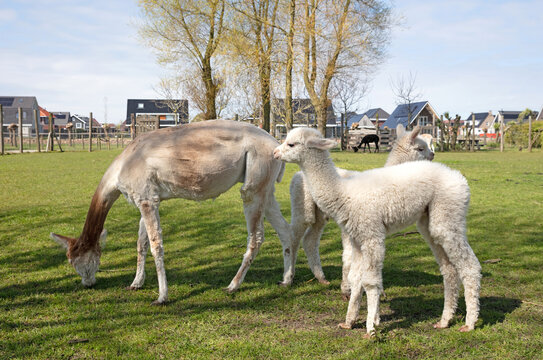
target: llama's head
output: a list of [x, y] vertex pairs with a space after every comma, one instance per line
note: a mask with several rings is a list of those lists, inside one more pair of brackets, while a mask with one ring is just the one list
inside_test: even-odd
[[418, 126], [414, 128], [412, 132], [406, 132], [404, 127], [402, 125], [398, 125], [397, 130], [398, 139], [394, 145], [391, 153], [390, 158], [397, 156], [402, 158], [403, 161], [433, 160], [434, 154], [432, 150], [431, 150], [427, 141], [419, 136], [421, 128]]
[[314, 156], [318, 153], [326, 152], [337, 145], [336, 141], [323, 138], [321, 134], [317, 130], [308, 128], [296, 128], [288, 133], [285, 141], [274, 150], [274, 158], [287, 162], [300, 163], [309, 157]]
[[95, 274], [98, 270], [100, 262], [101, 249], [105, 246], [107, 231], [104, 229], [100, 235], [99, 242], [89, 246], [87, 242], [81, 242], [80, 239], [71, 238], [52, 233], [50, 235], [51, 238], [65, 249], [67, 250], [67, 255], [69, 263], [73, 266], [82, 279], [82, 284], [87, 287], [93, 286], [96, 282]]

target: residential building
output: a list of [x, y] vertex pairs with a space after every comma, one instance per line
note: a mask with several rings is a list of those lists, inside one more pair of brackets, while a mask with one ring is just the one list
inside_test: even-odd
[[[22, 112], [22, 116], [23, 136], [30, 136], [36, 133], [35, 123], [33, 113], [34, 115], [34, 110], [39, 111], [39, 106], [35, 96], [0, 96], [0, 103], [3, 108], [3, 122], [4, 132], [7, 132], [7, 127], [12, 123], [19, 124], [19, 118], [18, 109], [21, 108]], [[38, 131], [42, 131], [42, 129], [38, 129]]]
[[[75, 129], [75, 131], [88, 131], [89, 127], [89, 117], [76, 114], [75, 114], [70, 117], [71, 121], [74, 125], [73, 124], [73, 129]], [[92, 122], [92, 127], [93, 131], [99, 132], [101, 128], [101, 124], [93, 117]]]
[[464, 118], [463, 122], [465, 129], [471, 129], [473, 125], [473, 118], [475, 121], [475, 136], [485, 136], [485, 134], [494, 134], [495, 132], [494, 124], [496, 121], [496, 116], [492, 114], [492, 111], [487, 111], [489, 112], [472, 113]]
[[362, 116], [364, 119], [368, 119], [375, 126], [377, 119], [379, 122], [378, 126], [380, 127], [383, 125], [390, 115], [390, 114], [381, 108], [374, 108], [366, 111]]
[[[301, 99], [292, 99], [293, 115], [293, 127], [300, 127], [304, 126], [313, 127], [317, 127], [317, 117], [316, 112], [312, 104], [310, 99], [306, 98]], [[285, 118], [285, 110], [284, 99], [276, 99], [272, 102], [271, 111], [271, 120], [275, 125], [277, 134], [286, 135]], [[328, 102], [327, 110], [326, 137], [335, 137], [339, 136], [340, 128], [340, 124], [338, 124], [331, 101]]]
[[129, 127], [131, 123], [132, 114], [136, 119], [136, 123], [140, 118], [148, 121], [159, 120], [159, 127], [166, 127], [175, 126], [181, 124], [188, 123], [189, 121], [188, 100], [184, 100], [178, 99], [174, 100], [162, 99], [127, 99], [127, 116], [124, 124]]
[[426, 133], [433, 134], [434, 130], [435, 122], [439, 117], [437, 113], [433, 108], [428, 101], [424, 101], [407, 104], [398, 105], [391, 115], [387, 119], [383, 124], [382, 128], [396, 129], [396, 128], [400, 123], [408, 130], [418, 125], [422, 127], [421, 133]]

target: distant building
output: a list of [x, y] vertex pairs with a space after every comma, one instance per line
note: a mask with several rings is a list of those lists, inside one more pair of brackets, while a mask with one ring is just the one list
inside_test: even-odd
[[[310, 99], [305, 98], [303, 99], [292, 99], [293, 115], [293, 127], [299, 127], [304, 126], [317, 128], [317, 115]], [[284, 99], [276, 99], [272, 102], [271, 111], [272, 121], [275, 125], [278, 134], [286, 135], [285, 119], [286, 113]], [[338, 136], [339, 128], [331, 101], [330, 101], [327, 107], [326, 137], [334, 137]]]
[[[81, 131], [88, 130], [89, 128], [89, 117], [76, 114], [75, 114], [71, 116], [71, 121], [74, 125], [73, 124], [73, 129], [75, 129], [75, 131]], [[95, 131], [99, 132], [102, 126], [101, 125], [93, 116], [92, 123], [92, 127], [94, 132]]]
[[[0, 103], [3, 107], [3, 123], [4, 131], [6, 132], [9, 125], [14, 123], [18, 124], [19, 120], [18, 109], [22, 108], [22, 116], [23, 136], [29, 136], [36, 133], [35, 123], [33, 115], [34, 110], [39, 111], [39, 106], [35, 96], [0, 96]], [[41, 132], [42, 128], [37, 130]]]
[[398, 105], [391, 115], [387, 119], [383, 124], [382, 128], [396, 129], [396, 128], [400, 123], [407, 129], [411, 129], [416, 126], [419, 125], [423, 127], [422, 133], [431, 133], [431, 126], [435, 126], [435, 120], [439, 118], [438, 114], [433, 108], [428, 101], [422, 101], [409, 104], [404, 104]]
[[485, 129], [487, 134], [495, 134], [494, 124], [496, 121], [496, 116], [492, 114], [492, 110], [487, 112], [477, 113], [472, 113], [464, 118], [463, 123], [467, 129], [471, 129], [474, 117], [475, 121], [475, 134], [478, 136], [483, 136], [485, 133]]
[[168, 127], [189, 122], [188, 100], [146, 99], [127, 99], [127, 116], [124, 125], [130, 127], [132, 114], [136, 119], [136, 123], [139, 117], [146, 120], [159, 120], [160, 127]]
[[377, 119], [379, 122], [379, 127], [381, 127], [388, 118], [390, 114], [381, 108], [374, 108], [368, 110], [364, 113], [362, 114], [362, 118], [367, 119], [375, 126]]

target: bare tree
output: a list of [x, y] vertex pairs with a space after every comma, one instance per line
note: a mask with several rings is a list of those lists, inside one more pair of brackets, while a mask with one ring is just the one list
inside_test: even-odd
[[318, 129], [324, 134], [327, 120], [327, 109], [330, 103], [329, 96], [329, 88], [334, 77], [349, 76], [370, 66], [379, 63], [384, 53], [384, 46], [388, 39], [388, 31], [391, 25], [391, 14], [390, 9], [384, 2], [377, 0], [360, 1], [342, 0], [337, 1], [327, 0], [304, 0], [303, 28], [301, 29], [303, 60], [302, 70], [305, 87], [317, 114]]
[[180, 122], [180, 115], [184, 115], [188, 119], [188, 107], [184, 110], [184, 101], [182, 100], [183, 94], [183, 80], [179, 77], [175, 76], [171, 78], [162, 78], [154, 89], [162, 99], [156, 107], [162, 107], [164, 106], [168, 108], [170, 113], [174, 114], [175, 118], [175, 123], [177, 126]]
[[414, 108], [412, 104], [421, 98], [422, 94], [416, 86], [416, 74], [409, 72], [409, 77], [400, 76], [395, 80], [391, 80], [390, 83], [393, 93], [397, 99], [397, 105], [407, 105], [408, 116], [408, 120], [407, 127], [410, 128], [413, 126], [411, 124]]
[[140, 26], [140, 33], [150, 46], [156, 50], [159, 56], [159, 62], [166, 64], [173, 64], [185, 71], [191, 66], [196, 67], [205, 92], [205, 108], [204, 115], [206, 119], [213, 119], [217, 117], [216, 104], [218, 81], [214, 76], [213, 60], [224, 35], [225, 0], [139, 0], [139, 4], [142, 11], [142, 17], [144, 21]]

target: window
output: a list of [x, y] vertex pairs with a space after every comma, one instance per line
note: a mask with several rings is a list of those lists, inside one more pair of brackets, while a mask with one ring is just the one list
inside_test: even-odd
[[428, 120], [428, 116], [419, 116], [418, 121], [418, 125], [422, 126], [426, 126], [431, 125]]
[[137, 108], [140, 109], [144, 109], [144, 103], [138, 103], [138, 104]]
[[79, 129], [81, 128], [81, 123], [79, 122], [76, 123], [76, 128]]

